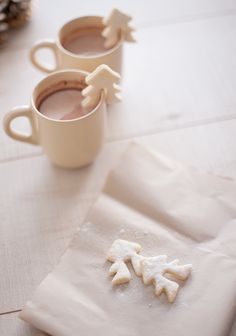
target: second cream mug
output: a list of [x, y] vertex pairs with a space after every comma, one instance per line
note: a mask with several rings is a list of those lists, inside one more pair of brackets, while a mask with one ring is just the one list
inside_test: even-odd
[[[66, 49], [65, 44], [66, 40], [77, 33], [89, 31], [97, 31], [101, 33], [104, 28], [103, 17], [95, 16], [88, 16], [77, 18], [63, 25], [58, 34], [56, 40], [48, 39], [42, 40], [35, 43], [30, 52], [30, 58], [32, 63], [39, 69], [48, 73], [61, 69], [71, 68], [72, 69], [80, 69], [91, 72], [101, 64], [105, 64], [115, 71], [121, 74], [122, 62], [122, 48], [124, 40], [124, 36], [120, 32], [120, 37], [117, 43], [111, 48], [107, 49], [94, 55], [89, 55], [77, 54]], [[37, 56], [37, 51], [44, 48], [51, 49], [55, 57], [55, 67], [40, 62]]]
[[[28, 143], [41, 145], [44, 151], [53, 163], [63, 167], [74, 168], [83, 166], [89, 164], [95, 159], [101, 148], [104, 142], [106, 130], [106, 103], [104, 91], [101, 91], [100, 99], [94, 108], [86, 114], [76, 119], [68, 120], [56, 120], [48, 117], [40, 112], [38, 108], [43, 99], [48, 95], [58, 90], [69, 89], [74, 89], [83, 90], [86, 86], [85, 79], [88, 73], [82, 71], [72, 70], [62, 70], [49, 75], [40, 82], [35, 88], [32, 95], [30, 106], [25, 106], [17, 107], [5, 115], [4, 120], [4, 127], [5, 131], [11, 138]], [[29, 136], [16, 131], [11, 128], [11, 122], [17, 117], [27, 117], [30, 121], [32, 132]]]

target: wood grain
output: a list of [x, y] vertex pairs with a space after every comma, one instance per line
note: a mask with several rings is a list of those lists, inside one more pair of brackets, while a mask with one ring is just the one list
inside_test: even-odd
[[0, 315], [0, 335], [3, 336], [8, 336], [12, 335], [17, 336], [46, 336], [46, 334], [42, 333], [43, 332], [37, 330], [19, 319], [18, 317], [18, 313], [11, 313], [13, 314], [4, 315]]
[[[0, 174], [1, 178], [0, 201], [0, 264], [1, 270], [0, 293], [0, 314], [20, 309], [43, 278], [57, 262], [70, 240], [78, 225], [82, 221], [101, 188], [107, 173], [129, 141], [133, 139], [166, 155], [186, 163], [224, 175], [236, 178], [236, 159], [235, 140], [236, 118], [236, 54], [236, 2], [232, 0], [166, 0], [130, 1], [120, 0], [116, 2], [89, 0], [85, 3], [73, 0], [65, 1], [61, 0], [53, 1], [40, 0], [35, 2], [32, 22], [12, 35], [8, 44], [0, 51], [0, 123], [4, 114], [14, 106], [29, 103], [30, 93], [35, 85], [44, 75], [31, 66], [28, 59], [28, 51], [33, 42], [40, 38], [56, 36], [56, 32], [63, 23], [75, 17], [89, 14], [102, 15], [107, 14], [113, 5], [133, 15], [136, 27], [138, 44], [126, 45], [125, 49], [123, 91], [123, 102], [109, 110], [109, 135], [107, 144], [94, 165], [80, 170], [66, 171], [52, 166], [42, 152], [40, 147], [23, 144], [9, 139], [0, 127]], [[42, 336], [42, 334], [19, 320], [16, 313], [0, 315], [0, 336]], [[25, 120], [19, 118], [14, 126], [26, 132], [30, 129]], [[236, 336], [236, 323], [234, 323], [230, 336]], [[47, 53], [42, 57], [51, 58]]]
[[109, 116], [110, 128], [110, 139], [116, 140], [133, 136], [139, 136], [143, 134], [157, 133], [166, 129], [172, 129], [189, 125], [209, 123], [219, 120], [236, 118], [235, 108], [236, 102], [235, 94], [236, 86], [236, 61], [235, 57], [236, 41], [233, 36], [236, 31], [236, 23], [235, 16], [191, 22], [169, 26], [146, 28], [138, 32], [138, 43], [132, 46], [127, 46], [126, 51], [127, 57], [125, 61], [125, 76], [123, 86], [123, 103], [112, 106]]
[[34, 157], [11, 162], [0, 165], [0, 174], [5, 177], [2, 181], [3, 185], [0, 192], [1, 216], [0, 234], [1, 242], [0, 256], [2, 277], [0, 283], [0, 313], [17, 309], [21, 309], [25, 301], [41, 281], [57, 262], [78, 226], [86, 215], [103, 183], [109, 168], [115, 158], [113, 154], [116, 144], [110, 148], [105, 149], [95, 164], [81, 170], [65, 170], [52, 166], [44, 156]]

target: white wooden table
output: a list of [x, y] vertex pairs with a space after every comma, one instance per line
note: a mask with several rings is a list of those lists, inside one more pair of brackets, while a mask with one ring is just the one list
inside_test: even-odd
[[[94, 0], [79, 1], [73, 0], [41, 0], [35, 3], [32, 23], [14, 34], [7, 45], [0, 52], [0, 114], [2, 119], [5, 112], [14, 106], [28, 103], [31, 90], [44, 75], [33, 68], [28, 61], [28, 51], [34, 40], [45, 37], [55, 37], [58, 29], [63, 23], [74, 17], [90, 14], [105, 15], [110, 11], [113, 2], [119, 8], [133, 15], [137, 30], [137, 45], [126, 44], [123, 89], [123, 102], [109, 111], [109, 135], [107, 144], [95, 163], [89, 167], [81, 170], [69, 171], [53, 167], [42, 153], [40, 148], [10, 140], [0, 128], [0, 177], [1, 181], [0, 198], [0, 336], [18, 336], [41, 335], [38, 331], [31, 328], [17, 318], [17, 313], [41, 281], [57, 262], [67, 245], [76, 227], [83, 219], [104, 181], [105, 176], [118, 154], [130, 140], [134, 139], [166, 155], [192, 165], [236, 178], [236, 0], [132, 0], [128, 1]], [[18, 120], [17, 127], [23, 130], [28, 128], [24, 120]], [[230, 336], [236, 336], [236, 322], [233, 329]]]

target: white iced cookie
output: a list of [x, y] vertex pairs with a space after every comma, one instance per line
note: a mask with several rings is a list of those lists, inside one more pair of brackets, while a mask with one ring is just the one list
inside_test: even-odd
[[109, 273], [111, 275], [116, 275], [113, 277], [112, 284], [115, 285], [122, 284], [130, 281], [131, 275], [129, 270], [125, 262], [131, 261], [131, 262], [136, 274], [141, 277], [141, 262], [144, 258], [138, 254], [142, 248], [139, 244], [120, 239], [116, 239], [113, 243], [109, 251], [106, 259], [114, 263], [110, 268]]
[[164, 274], [169, 274], [180, 280], [186, 280], [190, 274], [192, 270], [192, 265], [190, 264], [183, 265], [179, 265], [179, 260], [174, 260], [171, 262], [167, 262], [167, 255], [160, 255], [160, 256], [144, 258], [141, 262], [141, 268], [143, 280], [144, 284], [149, 284], [153, 283], [155, 287], [155, 293], [158, 297], [162, 292], [165, 292], [167, 296], [169, 302], [172, 303], [175, 299], [179, 289], [179, 285], [175, 282], [166, 278]]
[[121, 34], [125, 40], [131, 42], [135, 42], [135, 40], [131, 33], [135, 30], [129, 25], [129, 21], [131, 21], [132, 17], [123, 13], [117, 9], [113, 9], [109, 15], [108, 17], [103, 19], [103, 23], [105, 26], [104, 30], [102, 32], [102, 36], [105, 37], [105, 42], [104, 46], [108, 49], [111, 48], [119, 41]]
[[99, 100], [101, 95], [101, 91], [103, 90], [105, 94], [106, 103], [110, 104], [122, 100], [119, 94], [120, 88], [117, 84], [120, 79], [120, 75], [116, 72], [111, 69], [107, 65], [103, 64], [99, 66], [91, 73], [85, 78], [85, 81], [88, 86], [82, 91], [82, 95], [85, 97], [82, 102], [83, 107], [92, 107], [96, 106]]

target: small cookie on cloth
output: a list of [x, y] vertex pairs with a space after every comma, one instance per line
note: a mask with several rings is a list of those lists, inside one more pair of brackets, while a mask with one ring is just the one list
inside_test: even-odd
[[192, 265], [190, 264], [183, 265], [179, 265], [179, 260], [177, 259], [167, 263], [167, 255], [160, 255], [160, 256], [144, 258], [141, 263], [141, 269], [143, 281], [147, 285], [153, 283], [155, 287], [155, 293], [158, 297], [162, 292], [165, 292], [170, 303], [174, 302], [178, 292], [179, 287], [178, 283], [168, 279], [163, 275], [169, 274], [180, 280], [186, 280], [190, 274], [192, 270]]
[[141, 246], [139, 244], [120, 239], [116, 239], [113, 243], [109, 251], [106, 259], [114, 263], [110, 268], [109, 273], [111, 275], [116, 275], [113, 277], [112, 284], [115, 285], [122, 284], [130, 281], [131, 275], [129, 270], [125, 262], [131, 261], [131, 262], [136, 274], [139, 276], [141, 275], [141, 262], [144, 258], [138, 254], [141, 250]]
[[139, 244], [120, 239], [118, 239], [113, 242], [106, 259], [114, 263], [110, 268], [109, 274], [114, 276], [112, 282], [113, 285], [123, 284], [130, 281], [131, 277], [131, 274], [125, 262], [131, 261], [131, 263], [137, 276], [141, 276], [145, 285], [154, 284], [155, 288], [155, 293], [158, 297], [163, 291], [167, 296], [168, 302], [173, 303], [176, 298], [179, 288], [178, 283], [165, 277], [165, 275], [170, 275], [180, 280], [186, 280], [189, 276], [192, 270], [192, 264], [179, 265], [179, 260], [177, 259], [167, 263], [167, 255], [162, 255], [151, 257], [145, 257], [139, 254], [141, 247]]

